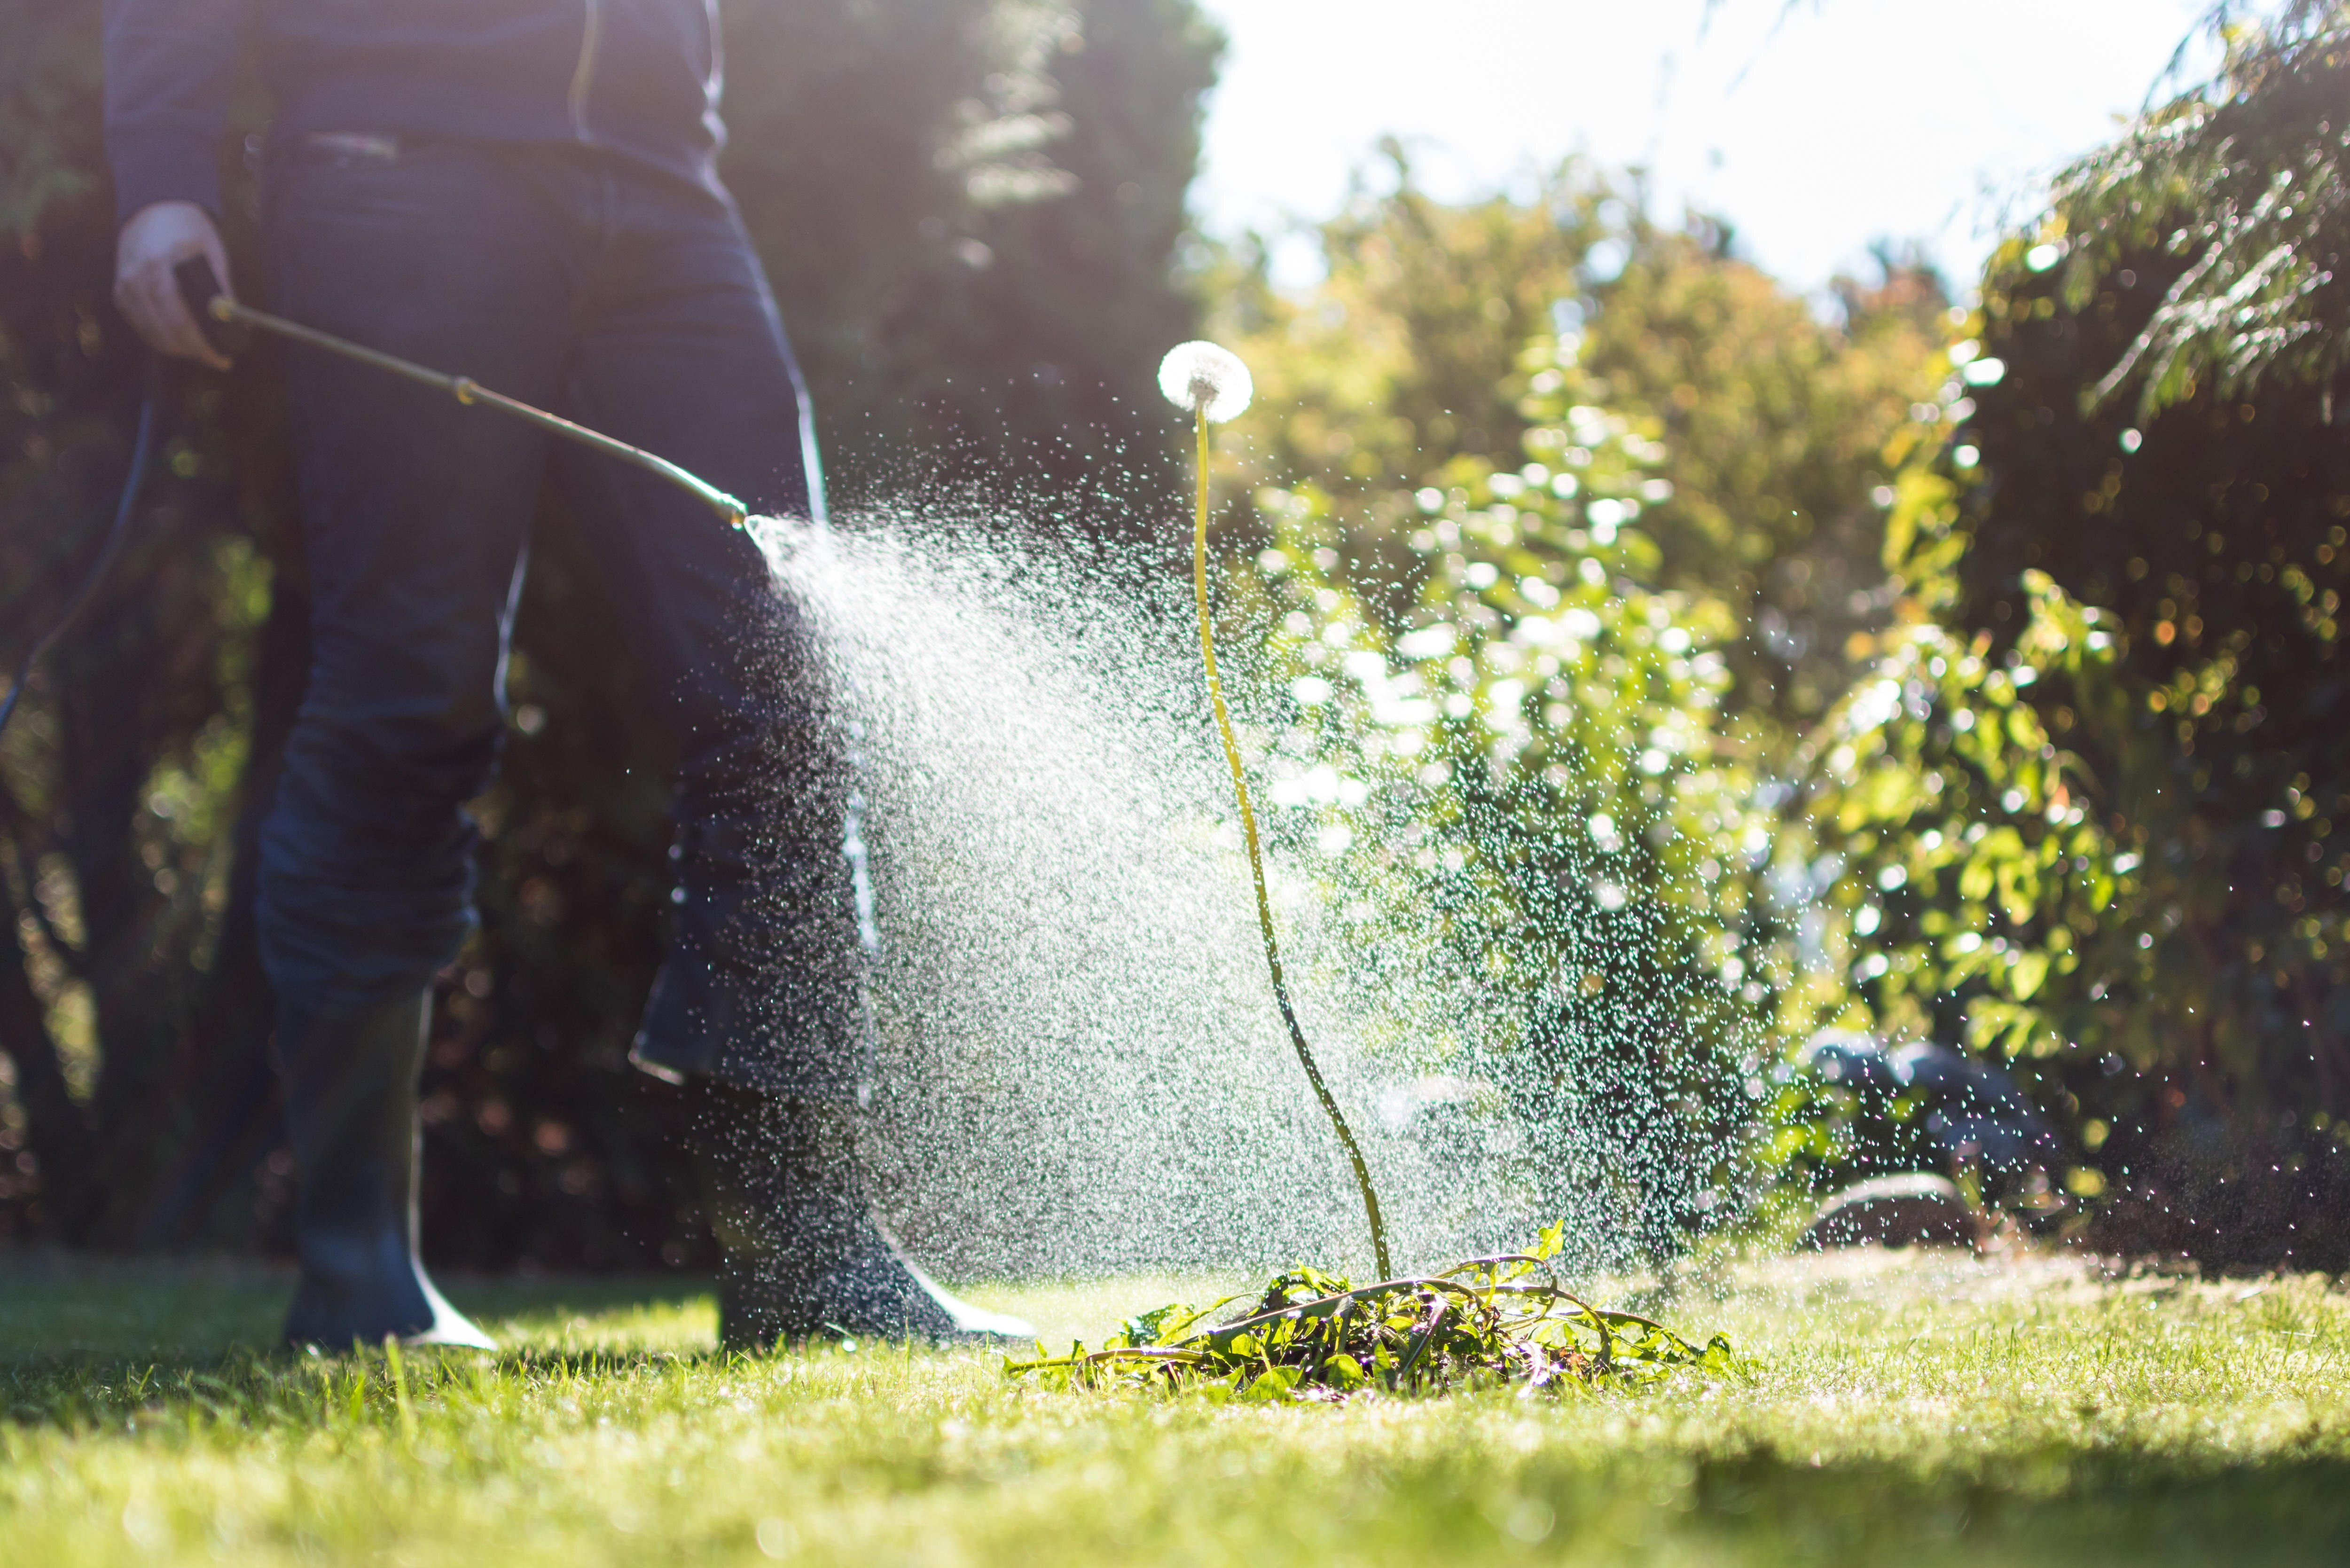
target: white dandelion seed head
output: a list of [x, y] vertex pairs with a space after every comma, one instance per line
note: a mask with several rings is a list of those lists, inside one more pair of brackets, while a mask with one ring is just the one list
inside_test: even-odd
[[1178, 345], [1165, 355], [1159, 370], [1159, 386], [1170, 402], [1188, 412], [1203, 408], [1208, 420], [1220, 422], [1232, 419], [1244, 410], [1253, 398], [1253, 379], [1244, 363], [1233, 353], [1211, 342], [1194, 340]]

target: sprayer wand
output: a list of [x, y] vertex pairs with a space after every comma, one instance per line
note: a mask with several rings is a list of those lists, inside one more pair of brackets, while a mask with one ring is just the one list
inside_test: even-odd
[[[264, 331], [360, 362], [450, 394], [461, 404], [489, 406], [556, 435], [644, 468], [692, 494], [733, 526], [743, 526], [749, 513], [743, 503], [668, 460], [486, 388], [467, 377], [446, 374], [239, 303], [224, 294], [207, 259], [195, 256], [173, 267], [175, 281], [207, 339], [224, 353], [238, 351], [247, 330]], [[84, 611], [123, 547], [154, 443], [157, 396], [152, 379], [142, 405], [130, 467], [113, 520], [98, 556], [57, 620], [32, 644], [0, 705], [0, 731], [12, 719], [36, 664]]]
[[230, 348], [213, 328], [232, 327], [259, 330], [330, 352], [445, 392], [465, 406], [488, 406], [561, 437], [649, 470], [695, 496], [735, 527], [744, 524], [749, 513], [744, 504], [670, 461], [486, 388], [468, 377], [441, 372], [235, 301], [223, 291], [207, 260], [198, 257], [179, 264], [173, 274], [188, 303], [218, 347]]

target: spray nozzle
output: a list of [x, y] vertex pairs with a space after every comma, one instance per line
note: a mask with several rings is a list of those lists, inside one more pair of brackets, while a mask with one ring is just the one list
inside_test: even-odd
[[238, 318], [235, 304], [226, 294], [207, 258], [198, 254], [174, 265], [173, 275], [182, 295], [207, 342], [219, 353], [232, 358], [250, 346], [251, 332]]

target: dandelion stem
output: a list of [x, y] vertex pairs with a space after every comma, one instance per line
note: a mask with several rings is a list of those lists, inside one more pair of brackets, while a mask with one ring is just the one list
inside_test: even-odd
[[1202, 659], [1214, 717], [1232, 776], [1254, 887], [1258, 916], [1275, 1001], [1296, 1054], [1350, 1161], [1366, 1210], [1378, 1275], [1384, 1279], [1392, 1274], [1383, 1218], [1364, 1155], [1322, 1075], [1297, 1021], [1286, 986], [1273, 921], [1257, 826], [1250, 802], [1239, 750], [1221, 687], [1213, 645], [1206, 552], [1211, 446], [1205, 400], [1196, 404], [1197, 459], [1194, 567]]

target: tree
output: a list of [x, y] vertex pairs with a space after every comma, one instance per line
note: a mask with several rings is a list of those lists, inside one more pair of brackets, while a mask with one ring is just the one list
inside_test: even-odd
[[2141, 119], [2127, 134], [2066, 170], [2053, 194], [2082, 244], [2068, 272], [2068, 304], [2077, 308], [2127, 254], [2158, 251], [2190, 259], [2093, 390], [2102, 401], [2134, 385], [2145, 416], [2192, 396], [2199, 382], [2222, 398], [2254, 389], [2267, 378], [2322, 387], [2350, 365], [2350, 280], [2341, 274], [2345, 231], [2350, 231], [2350, 133], [2343, 107], [2350, 91], [2350, 10], [2338, 0], [2284, 0], [2267, 19], [2244, 22], [2223, 2], [2206, 19], [2227, 49], [2220, 75]]
[[[2248, 233], [2300, 218], [2242, 198], [2315, 182], [2304, 152], [2332, 138], [2341, 96], [2310, 91], [2312, 72], [2342, 70], [2338, 47], [2239, 39], [2220, 108], [2198, 94], [2168, 105], [2060, 183], [2050, 216], [1993, 257], [1976, 336], [1956, 346], [1942, 401], [1957, 430], [1922, 428], [1887, 546], [1915, 595], [1867, 678], [1820, 740], [1814, 805], [1841, 828], [1851, 867], [1836, 896], [1881, 933], [1856, 978], [1887, 1021], [1962, 1032], [1974, 1046], [2018, 1059], [2077, 1130], [2075, 1189], [2105, 1199], [2106, 1234], [2121, 1245], [2189, 1251], [2206, 1260], [2341, 1266], [2350, 1236], [2337, 1220], [2350, 1179], [2336, 1130], [2345, 1113], [2345, 682], [2337, 649], [2350, 516], [2350, 446], [2339, 419], [2341, 320], [2330, 275], [2272, 296], [2285, 262], [2248, 263]], [[2339, 203], [2295, 245], [2328, 256], [2343, 244]], [[2231, 276], [2235, 304], [2217, 315], [2196, 305]], [[2214, 126], [2239, 128], [2223, 154], [2206, 145]]]
[[730, 147], [723, 171], [743, 202], [813, 384], [830, 459], [852, 495], [885, 499], [913, 480], [975, 484], [1000, 502], [1039, 482], [1066, 493], [1109, 461], [1164, 479], [1167, 449], [1149, 377], [1159, 351], [1191, 330], [1194, 312], [1171, 267], [1199, 151], [1201, 105], [1222, 44], [1191, 0], [1097, 0], [1069, 7], [1019, 0], [839, 0], [816, 7], [739, 6], [728, 15]]
[[[1948, 297], [1933, 270], [1916, 259], [1880, 250], [1878, 281], [1836, 280], [1841, 323], [1824, 323], [1808, 304], [1729, 252], [1728, 235], [1713, 224], [1697, 223], [1683, 231], [1637, 228], [1628, 260], [1613, 282], [1594, 292], [1583, 359], [1614, 405], [1655, 422], [1671, 459], [1662, 472], [1671, 491], [1650, 510], [1646, 524], [1662, 550], [1661, 581], [1723, 595], [1743, 631], [1727, 651], [1736, 669], [1730, 710], [1755, 719], [1761, 734], [1792, 735], [1813, 724], [1850, 680], [1847, 639], [1882, 625], [1891, 599], [1880, 559], [1889, 470], [1882, 452], [1931, 385], [1927, 369], [1947, 329]], [[1762, 742], [1783, 755], [1784, 738]]]
[[[222, 919], [245, 889], [231, 869], [255, 800], [238, 783], [253, 736], [268, 732], [254, 701], [276, 689], [256, 658], [278, 648], [293, 616], [272, 616], [266, 551], [286, 540], [272, 447], [256, 417], [266, 406], [246, 371], [229, 402], [219, 386], [173, 373], [154, 385], [166, 439], [125, 556], [72, 643], [63, 646], [0, 750], [0, 804], [12, 943], [0, 971], [0, 1018], [19, 1094], [0, 1131], [15, 1171], [9, 1219], [28, 1212], [60, 1238], [124, 1238], [141, 1225], [140, 1197], [156, 1180], [192, 1035], [254, 1028], [257, 963]], [[112, 511], [145, 379], [139, 348], [107, 303], [113, 228], [97, 145], [96, 6], [12, 6], [10, 72], [0, 118], [16, 156], [3, 209], [13, 242], [0, 255], [0, 363], [10, 387], [0, 488], [0, 576], [9, 585], [5, 655], [14, 664], [87, 568]], [[296, 577], [276, 596], [289, 612], [300, 607]], [[249, 461], [233, 472], [226, 452], [242, 440]]]
[[1824, 324], [1806, 303], [1735, 255], [1729, 230], [1700, 216], [1669, 227], [1648, 213], [1638, 189], [1570, 163], [1525, 202], [1498, 196], [1450, 207], [1419, 191], [1399, 149], [1388, 149], [1393, 191], [1362, 193], [1319, 234], [1329, 274], [1308, 297], [1282, 299], [1242, 265], [1226, 283], [1228, 318], [1261, 372], [1262, 396], [1233, 448], [1251, 473], [1275, 483], [1310, 482], [1329, 496], [1364, 581], [1392, 572], [1398, 536], [1419, 525], [1409, 493], [1451, 452], [1506, 460], [1525, 438], [1518, 349], [1537, 332], [1572, 339], [1589, 396], [1658, 433], [1668, 454], [1650, 482], [1644, 531], [1660, 551], [1658, 584], [1724, 598], [1745, 630], [1726, 650], [1737, 675], [1724, 705], [1759, 723], [1752, 742], [1780, 756], [1845, 685], [1846, 638], [1881, 623], [1890, 598], [1877, 566], [1888, 472], [1880, 451], [1931, 387], [1925, 367], [1939, 343], [1948, 300], [1929, 269], [1886, 252], [1877, 283], [1838, 282], [1842, 323]]

